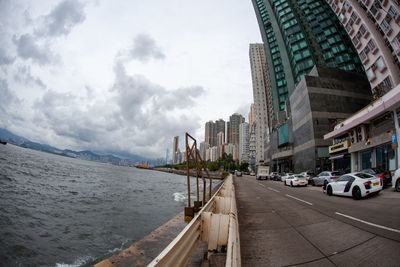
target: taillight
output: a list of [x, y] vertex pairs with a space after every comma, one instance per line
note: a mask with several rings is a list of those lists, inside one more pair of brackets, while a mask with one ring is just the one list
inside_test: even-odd
[[336, 177], [330, 177], [330, 179], [336, 179]]
[[378, 177], [382, 179], [384, 176], [385, 175], [379, 174]]
[[293, 180], [296, 182], [299, 180], [297, 179]]
[[371, 181], [368, 181], [363, 183], [366, 189], [370, 189], [371, 183]]

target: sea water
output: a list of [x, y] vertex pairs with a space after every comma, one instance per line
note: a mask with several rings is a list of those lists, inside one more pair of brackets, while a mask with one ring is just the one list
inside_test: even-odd
[[187, 201], [187, 190], [186, 177], [167, 173], [106, 164], [75, 159], [32, 150], [8, 144], [0, 146], [0, 266], [78, 266], [92, 263], [128, 247], [132, 243], [140, 239], [182, 211]]

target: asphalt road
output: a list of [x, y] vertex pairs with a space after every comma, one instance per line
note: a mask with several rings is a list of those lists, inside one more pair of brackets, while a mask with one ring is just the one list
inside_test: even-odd
[[357, 200], [351, 198], [335, 196], [326, 196], [320, 187], [286, 187], [282, 182], [266, 180], [260, 181], [251, 176], [234, 177], [238, 210], [242, 262], [242, 266], [400, 266], [400, 193], [394, 191], [390, 188], [384, 190], [378, 195]]

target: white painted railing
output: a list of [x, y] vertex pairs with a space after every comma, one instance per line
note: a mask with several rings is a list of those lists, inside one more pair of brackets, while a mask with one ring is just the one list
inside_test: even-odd
[[147, 266], [185, 266], [189, 260], [198, 243], [199, 240], [207, 242], [209, 251], [215, 249], [219, 246], [227, 246], [226, 265], [231, 267], [241, 266], [240, 251], [240, 244], [235, 193], [232, 176], [231, 174], [219, 189], [205, 206], [191, 221], [177, 237]]

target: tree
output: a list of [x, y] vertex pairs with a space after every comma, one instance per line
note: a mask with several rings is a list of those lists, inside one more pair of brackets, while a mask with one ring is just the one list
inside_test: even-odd
[[244, 172], [248, 171], [249, 163], [247, 162], [242, 162], [239, 166], [239, 170], [243, 172]]

